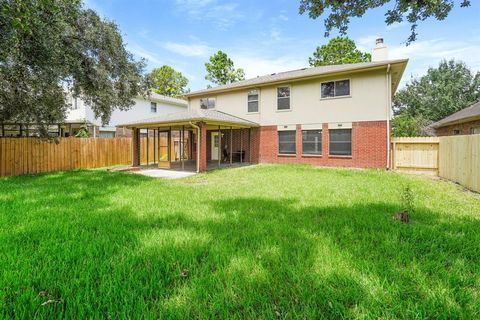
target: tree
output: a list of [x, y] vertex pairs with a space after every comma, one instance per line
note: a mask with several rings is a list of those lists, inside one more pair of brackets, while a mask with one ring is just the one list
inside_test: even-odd
[[231, 83], [242, 80], [244, 80], [244, 70], [240, 68], [235, 70], [233, 61], [229, 58], [228, 58], [227, 54], [219, 50], [217, 53], [210, 57], [209, 62], [205, 63], [207, 74], [205, 77], [205, 79], [210, 81], [215, 84], [219, 85], [223, 85]]
[[428, 1], [422, 0], [353, 0], [349, 1], [327, 0], [301, 0], [299, 9], [300, 15], [308, 12], [309, 18], [316, 19], [322, 15], [327, 11], [329, 15], [325, 18], [324, 23], [326, 30], [325, 35], [328, 36], [333, 29], [339, 30], [342, 35], [346, 34], [351, 17], [362, 17], [368, 10], [385, 6], [391, 4], [392, 8], [387, 10], [385, 14], [385, 21], [387, 25], [401, 22], [405, 20], [410, 24], [411, 29], [411, 33], [406, 42], [407, 45], [416, 40], [417, 36], [417, 25], [428, 18], [433, 17], [438, 20], [442, 20], [446, 18], [454, 6], [454, 2], [459, 2], [461, 7], [467, 7], [471, 5], [469, 0], [433, 0]]
[[392, 121], [392, 135], [395, 137], [408, 137], [425, 136], [429, 136], [433, 135], [433, 131], [429, 129], [429, 125], [433, 122], [425, 119], [421, 116], [411, 117], [407, 115], [396, 115]]
[[118, 28], [113, 22], [101, 19], [94, 11], [83, 8], [80, 0], [0, 0], [0, 121], [29, 122], [37, 123], [41, 126], [40, 134], [47, 135], [46, 125], [52, 123], [63, 122], [68, 108], [67, 95], [79, 96], [91, 106], [96, 116], [101, 118], [103, 123], [107, 123], [113, 110], [117, 108], [123, 110], [127, 109], [134, 104], [132, 98], [144, 92], [142, 76], [143, 62], [136, 62], [126, 49]]
[[397, 115], [404, 115], [414, 118], [421, 117], [434, 122], [471, 105], [480, 100], [480, 71], [475, 74], [463, 63], [453, 60], [447, 61], [445, 60], [440, 62], [438, 68], [429, 68], [427, 74], [417, 79], [413, 78], [406, 86], [395, 95], [394, 100], [394, 113]]
[[357, 49], [354, 41], [345, 37], [337, 37], [330, 40], [328, 44], [317, 47], [312, 57], [309, 57], [309, 62], [310, 66], [315, 66], [315, 67], [324, 65], [345, 64], [371, 61], [371, 55], [368, 53], [364, 53]]
[[171, 97], [178, 97], [184, 94], [190, 92], [186, 87], [188, 84], [188, 79], [182, 75], [182, 73], [177, 71], [168, 65], [164, 65], [159, 68], [153, 69], [146, 77], [149, 88], [155, 92], [159, 94]]

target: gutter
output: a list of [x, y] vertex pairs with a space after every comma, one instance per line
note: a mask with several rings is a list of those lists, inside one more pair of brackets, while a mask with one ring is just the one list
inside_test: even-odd
[[194, 122], [189, 122], [189, 124], [193, 127], [197, 129], [197, 154], [196, 169], [196, 173], [199, 173], [200, 171], [200, 137], [201, 131], [200, 127], [193, 123]]

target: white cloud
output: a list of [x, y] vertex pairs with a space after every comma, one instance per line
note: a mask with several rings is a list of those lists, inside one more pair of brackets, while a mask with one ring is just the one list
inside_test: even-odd
[[208, 56], [214, 49], [204, 44], [192, 44], [182, 43], [168, 42], [163, 45], [163, 48], [175, 53], [188, 57], [195, 57], [193, 56], [203, 57]]
[[200, 19], [204, 20], [206, 23], [210, 22], [216, 25], [219, 28], [226, 29], [246, 17], [240, 12], [238, 3], [218, 3], [218, 0], [175, 0], [177, 8], [181, 13], [186, 13], [188, 17], [199, 20]]
[[160, 65], [163, 64], [163, 63], [158, 56], [154, 53], [138, 45], [134, 44], [132, 45], [128, 45], [128, 50], [135, 55], [139, 57], [147, 59], [147, 61], [156, 65]]
[[307, 63], [305, 59], [286, 55], [270, 59], [266, 57], [258, 56], [250, 54], [243, 54], [232, 54], [232, 59], [235, 63], [235, 67], [244, 69], [246, 78], [253, 78], [259, 76], [298, 69], [305, 67], [307, 67]]

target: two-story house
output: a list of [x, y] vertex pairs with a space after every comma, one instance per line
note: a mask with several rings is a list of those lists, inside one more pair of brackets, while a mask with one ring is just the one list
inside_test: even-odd
[[143, 119], [150, 117], [159, 116], [181, 111], [186, 110], [188, 104], [186, 100], [169, 97], [150, 92], [147, 96], [134, 98], [135, 103], [129, 110], [114, 110], [111, 115], [109, 123], [103, 126], [100, 119], [96, 118], [91, 107], [80, 98], [70, 98], [70, 108], [67, 115], [64, 126], [64, 136], [70, 136], [75, 135], [82, 126], [87, 125], [90, 136], [95, 137], [109, 138], [118, 137], [131, 137], [131, 130], [123, 127], [116, 127], [122, 123]]
[[[398, 86], [408, 60], [388, 60], [388, 51], [379, 38], [372, 54], [372, 61], [367, 63], [323, 66], [272, 74], [186, 94], [188, 101], [188, 111], [131, 122], [123, 124], [134, 131], [134, 144], [133, 165], [138, 166], [139, 128], [154, 128], [159, 130], [159, 167], [170, 167], [195, 168], [200, 171], [237, 162], [258, 163], [305, 163], [323, 166], [339, 166], [389, 168], [389, 158], [391, 106], [392, 97]], [[181, 158], [173, 159], [170, 153], [172, 136], [180, 137]]]

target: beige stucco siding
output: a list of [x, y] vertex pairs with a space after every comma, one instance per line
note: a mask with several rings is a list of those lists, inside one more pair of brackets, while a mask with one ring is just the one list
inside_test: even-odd
[[[291, 87], [291, 109], [287, 111], [277, 111], [277, 86], [260, 86], [260, 101], [259, 112], [255, 114], [248, 114], [247, 109], [247, 90], [216, 94], [216, 110], [225, 112], [264, 125], [278, 125], [297, 124], [366, 121], [386, 120], [388, 116], [386, 109], [387, 105], [387, 79], [385, 71], [373, 71], [334, 77], [326, 77], [313, 80], [292, 82], [287, 84]], [[351, 83], [350, 97], [327, 99], [320, 99], [320, 86], [323, 81], [350, 79]], [[191, 98], [189, 104], [192, 109], [200, 109], [200, 98]]]

